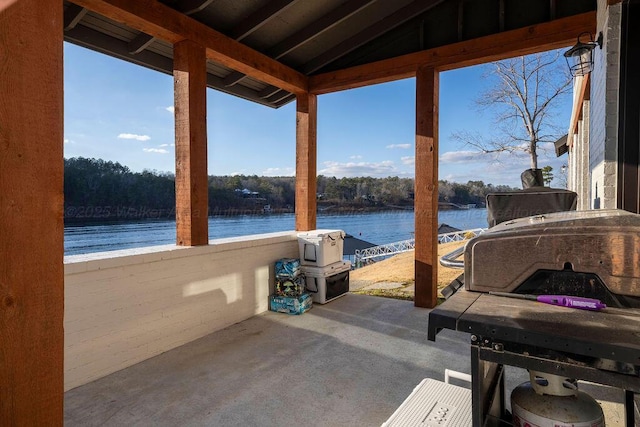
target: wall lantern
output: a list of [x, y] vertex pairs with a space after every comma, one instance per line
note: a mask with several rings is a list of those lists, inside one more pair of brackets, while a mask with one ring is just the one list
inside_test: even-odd
[[578, 36], [576, 45], [575, 45], [564, 53], [565, 58], [569, 67], [572, 77], [588, 75], [593, 69], [593, 51], [597, 45], [602, 49], [603, 37], [602, 31], [599, 34], [597, 40], [594, 41], [592, 35], [588, 32], [584, 32]]

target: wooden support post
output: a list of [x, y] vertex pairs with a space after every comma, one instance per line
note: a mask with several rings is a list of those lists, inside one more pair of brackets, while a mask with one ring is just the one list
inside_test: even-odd
[[297, 231], [308, 231], [316, 228], [316, 222], [317, 160], [317, 100], [316, 95], [310, 94], [297, 95], [296, 128], [296, 177], [295, 214], [296, 218], [295, 225]]
[[60, 0], [22, 0], [0, 2], [0, 192], [0, 426], [59, 426], [63, 425], [64, 283], [63, 250], [63, 4]]
[[433, 308], [437, 303], [437, 292], [438, 200], [438, 122], [439, 72], [433, 68], [420, 67], [416, 75], [416, 133], [415, 186], [415, 294], [414, 305], [420, 307]]
[[175, 130], [176, 182], [176, 212], [177, 244], [185, 246], [208, 245], [208, 191], [207, 158], [206, 99], [206, 57], [205, 48], [189, 40], [185, 40], [174, 44]]

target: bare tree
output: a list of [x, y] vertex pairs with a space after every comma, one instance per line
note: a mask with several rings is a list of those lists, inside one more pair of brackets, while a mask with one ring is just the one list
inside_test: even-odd
[[489, 74], [496, 77], [496, 83], [475, 101], [482, 110], [496, 111], [496, 136], [488, 137], [464, 131], [453, 134], [453, 138], [479, 150], [484, 153], [523, 152], [529, 154], [532, 169], [538, 169], [537, 152], [540, 144], [555, 141], [560, 132], [556, 125], [553, 115], [557, 102], [572, 89], [572, 81], [564, 63], [559, 62], [560, 52], [556, 51], [514, 58], [489, 64]]

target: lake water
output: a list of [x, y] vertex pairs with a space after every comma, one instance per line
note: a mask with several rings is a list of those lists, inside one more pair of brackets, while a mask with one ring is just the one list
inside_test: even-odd
[[[72, 255], [175, 243], [175, 220], [144, 220], [144, 221], [95, 225], [74, 225], [65, 227], [65, 255]], [[340, 229], [363, 240], [377, 244], [384, 244], [414, 238], [414, 211], [395, 211], [387, 212], [324, 215], [318, 214], [317, 229]], [[294, 214], [219, 216], [209, 218], [209, 239], [294, 230], [295, 221]], [[476, 228], [487, 227], [486, 216], [486, 209], [469, 209], [471, 210], [443, 211], [439, 212], [439, 224], [444, 223], [463, 230]]]

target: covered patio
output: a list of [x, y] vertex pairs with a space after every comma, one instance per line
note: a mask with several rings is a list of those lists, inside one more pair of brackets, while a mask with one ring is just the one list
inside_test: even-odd
[[442, 380], [445, 368], [468, 372], [468, 338], [463, 334], [448, 331], [441, 334], [437, 343], [427, 343], [426, 325], [429, 311], [414, 307], [411, 302], [349, 294], [323, 306], [317, 305], [302, 316], [289, 316], [272, 312], [267, 312], [65, 393], [65, 425], [82, 425], [248, 425], [273, 426], [287, 424], [372, 426], [381, 424], [388, 418], [423, 378], [430, 377]]
[[[0, 184], [0, 382], [0, 425], [114, 424], [230, 424], [258, 420], [262, 426], [286, 404], [289, 417], [300, 403], [317, 419], [332, 413], [363, 425], [382, 423], [423, 377], [441, 377], [444, 367], [467, 371], [465, 338], [452, 334], [435, 344], [425, 342], [427, 311], [437, 304], [438, 125], [439, 73], [451, 69], [572, 45], [581, 32], [595, 33], [604, 14], [619, 1], [594, 1], [426, 0], [391, 2], [384, 0], [312, 1], [110, 0], [11, 0], [0, 3], [0, 95], [0, 156], [3, 168]], [[210, 241], [207, 226], [207, 182], [206, 87], [215, 88], [273, 107], [296, 101], [296, 232], [316, 229], [317, 97], [322, 94], [411, 77], [416, 78], [415, 193], [415, 305], [350, 295], [298, 318], [265, 313], [276, 258], [296, 255], [295, 232]], [[63, 260], [63, 43], [64, 39], [174, 76], [176, 143], [176, 245]], [[315, 393], [324, 394], [323, 406], [313, 406]], [[242, 413], [248, 403], [260, 411]], [[278, 357], [263, 359], [263, 351]], [[326, 424], [340, 424], [337, 417]]]

